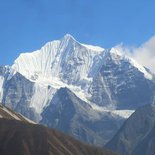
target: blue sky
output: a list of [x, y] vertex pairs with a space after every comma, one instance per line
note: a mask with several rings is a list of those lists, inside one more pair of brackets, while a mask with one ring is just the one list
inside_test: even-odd
[[7, 64], [11, 65], [16, 57], [22, 52], [29, 52], [38, 49], [47, 42], [52, 40], [61, 38], [67, 33], [69, 33], [75, 37], [79, 41], [85, 43], [97, 45], [107, 48], [114, 46], [122, 42], [128, 46], [138, 46], [152, 37], [155, 33], [155, 0], [0, 0], [0, 65], [4, 65]]

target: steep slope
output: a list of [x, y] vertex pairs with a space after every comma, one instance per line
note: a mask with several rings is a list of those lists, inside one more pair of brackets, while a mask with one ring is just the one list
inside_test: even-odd
[[155, 137], [154, 133], [155, 129], [155, 105], [146, 105], [136, 110], [136, 112], [132, 114], [129, 118], [124, 124], [114, 137], [106, 146], [108, 148], [114, 151], [118, 152], [123, 155], [140, 155], [138, 154], [145, 155], [150, 155], [155, 154], [155, 143], [154, 139]]
[[66, 88], [62, 88], [57, 91], [52, 100], [49, 106], [46, 107], [42, 114], [42, 119], [40, 123], [47, 125], [49, 127], [55, 128], [59, 130], [69, 134], [79, 139], [88, 143], [100, 146], [102, 146], [114, 135], [121, 125], [125, 118], [119, 116], [119, 115], [112, 113], [112, 111], [99, 111], [95, 110], [87, 103], [83, 101], [70, 91], [70, 90]]

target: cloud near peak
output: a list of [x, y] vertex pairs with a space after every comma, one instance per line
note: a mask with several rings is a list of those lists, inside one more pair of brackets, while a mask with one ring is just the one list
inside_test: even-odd
[[151, 72], [155, 73], [155, 36], [154, 36], [149, 39], [149, 40], [144, 43], [139, 47], [128, 47], [124, 45], [121, 42], [121, 44], [116, 46], [117, 49], [124, 53], [125, 53], [137, 61], [139, 64], [144, 66], [148, 68]]

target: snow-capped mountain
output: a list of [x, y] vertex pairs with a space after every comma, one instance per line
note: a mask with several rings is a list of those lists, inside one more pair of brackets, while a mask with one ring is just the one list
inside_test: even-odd
[[[38, 82], [44, 82], [48, 80], [53, 82], [54, 78], [55, 78], [56, 82], [57, 80], [62, 81], [68, 84], [72, 84], [77, 85], [88, 80], [88, 77], [90, 70], [94, 64], [94, 57], [100, 54], [104, 49], [97, 47], [89, 46], [82, 44], [81, 44], [75, 40], [72, 36], [67, 34], [60, 40], [55, 41], [51, 42], [48, 43], [39, 50], [32, 53], [25, 53], [20, 55], [15, 61], [12, 67], [12, 68], [20, 73], [30, 80]], [[93, 70], [92, 73], [94, 72]]]
[[[50, 105], [56, 103], [60, 104], [59, 101], [55, 100], [57, 93], [60, 89], [65, 87], [78, 97], [78, 106], [75, 106], [74, 99], [72, 104], [75, 116], [79, 108], [82, 107], [84, 102], [87, 106], [84, 108], [87, 110], [93, 111], [94, 115], [92, 118], [96, 115], [111, 113], [115, 117], [119, 116], [123, 120], [130, 116], [133, 111], [138, 107], [142, 105], [154, 102], [154, 92], [155, 88], [154, 79], [154, 75], [147, 69], [136, 62], [132, 59], [124, 55], [114, 48], [106, 49], [97, 46], [87, 45], [76, 41], [71, 35], [67, 34], [62, 39], [50, 42], [45, 45], [39, 50], [29, 53], [23, 53], [17, 58], [12, 66], [8, 66], [0, 67], [0, 101], [7, 106], [29, 118], [38, 122], [42, 122], [52, 127], [51, 122], [58, 120], [61, 122], [67, 120], [68, 114], [61, 118], [45, 118], [47, 110], [47, 115], [52, 117], [54, 105]], [[66, 104], [67, 108], [66, 112], [70, 113], [70, 107]], [[66, 132], [72, 131], [72, 126], [69, 126]], [[83, 113], [78, 112], [81, 118], [85, 117]], [[105, 118], [101, 117], [98, 121], [102, 122]], [[111, 136], [118, 130], [114, 127], [115, 130]], [[59, 112], [59, 108], [56, 108], [57, 112], [53, 112], [55, 113]], [[55, 129], [60, 127], [55, 125]], [[87, 128], [92, 130], [89, 125]], [[90, 120], [91, 123], [96, 120]], [[87, 118], [90, 118], [89, 113]], [[99, 130], [94, 128], [94, 131]], [[80, 135], [75, 136], [80, 138]], [[118, 129], [120, 125], [118, 122]], [[65, 111], [62, 108], [61, 111]], [[84, 119], [80, 119], [81, 122]]]
[[[12, 69], [18, 72], [31, 81], [35, 83], [34, 95], [32, 99], [31, 106], [35, 108], [35, 109], [39, 114], [43, 108], [51, 98], [50, 96], [58, 89], [66, 86], [73, 87], [72, 89], [79, 91], [87, 89], [89, 82], [90, 84], [91, 78], [88, 77], [90, 70], [94, 64], [94, 57], [101, 53], [104, 49], [97, 47], [89, 46], [81, 44], [78, 42], [71, 36], [67, 34], [60, 40], [55, 41], [47, 43], [46, 45], [39, 50], [32, 53], [24, 53], [19, 56], [15, 61], [12, 67]], [[39, 95], [39, 100], [36, 101]], [[41, 95], [44, 98], [40, 98]]]

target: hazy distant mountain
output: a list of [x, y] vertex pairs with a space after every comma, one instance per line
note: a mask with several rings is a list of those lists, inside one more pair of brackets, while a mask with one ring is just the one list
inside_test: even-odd
[[114, 151], [118, 152], [123, 155], [154, 155], [155, 153], [155, 105], [149, 105], [146, 105], [136, 110], [127, 120], [118, 132], [106, 146], [108, 148]]
[[[154, 102], [154, 92], [155, 88], [154, 79], [154, 75], [149, 70], [144, 67], [139, 65], [137, 62], [121, 53], [114, 48], [106, 49], [99, 47], [80, 43], [74, 39], [71, 35], [67, 34], [62, 39], [54, 41], [48, 43], [39, 50], [29, 53], [23, 53], [17, 58], [12, 66], [6, 66], [0, 67], [0, 102], [27, 117], [37, 122], [41, 122], [47, 125], [61, 129], [62, 124], [54, 125], [49, 123], [58, 120], [64, 124], [71, 124], [64, 131], [73, 135], [90, 143], [101, 145], [101, 141], [104, 143], [109, 140], [121, 125], [120, 120], [126, 120], [136, 108], [143, 105]], [[56, 103], [61, 104], [53, 99], [56, 98], [58, 90], [65, 87], [68, 88], [72, 93], [76, 95], [76, 99], [72, 100], [72, 110], [74, 111], [74, 115], [77, 116], [77, 110], [79, 115], [78, 120], [79, 124], [86, 124], [87, 130], [83, 131], [86, 137], [83, 136], [83, 132], [69, 132], [73, 130], [72, 122], [67, 122], [69, 116], [70, 120], [75, 120], [78, 118], [71, 119], [72, 117], [67, 115], [63, 115], [61, 118], [53, 117], [53, 111], [56, 111], [55, 106], [50, 104]], [[91, 114], [89, 113], [86, 120], [84, 114], [80, 108], [84, 106], [85, 110], [95, 114], [99, 118], [93, 120], [92, 118], [87, 121]], [[98, 138], [104, 136], [105, 140], [97, 141], [91, 138], [97, 136]], [[66, 105], [65, 106], [65, 112], [70, 114], [71, 107]], [[91, 126], [92, 122], [95, 124], [101, 124], [104, 122], [104, 126], [96, 125], [96, 128]], [[110, 127], [110, 132], [103, 136], [102, 134], [103, 131], [107, 131]], [[76, 107], [74, 101], [78, 100], [78, 104]], [[110, 112], [110, 116], [106, 115]], [[112, 121], [116, 123], [108, 123]], [[92, 132], [96, 134], [89, 134]]]

